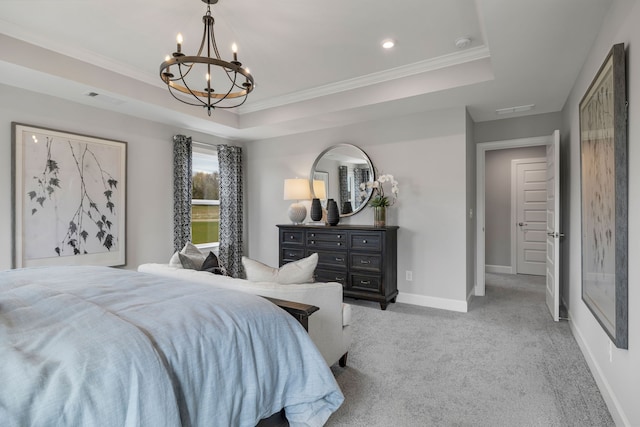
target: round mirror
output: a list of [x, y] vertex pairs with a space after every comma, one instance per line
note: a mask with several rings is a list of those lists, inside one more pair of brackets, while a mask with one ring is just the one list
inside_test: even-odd
[[326, 199], [334, 199], [337, 203], [341, 217], [353, 215], [365, 207], [371, 196], [372, 189], [360, 190], [360, 184], [374, 181], [374, 168], [367, 154], [356, 146], [348, 144], [338, 144], [323, 151], [317, 158], [312, 167], [310, 175], [310, 186], [312, 190], [313, 197], [321, 200], [322, 205], [326, 208]]

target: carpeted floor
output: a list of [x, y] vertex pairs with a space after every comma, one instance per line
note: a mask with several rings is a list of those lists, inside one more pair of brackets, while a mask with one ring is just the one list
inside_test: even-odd
[[345, 403], [328, 421], [327, 426], [581, 426], [614, 426], [610, 415], [567, 322], [553, 322], [544, 304], [544, 277], [487, 274], [487, 296], [473, 299], [469, 313], [458, 313], [403, 304], [391, 304], [386, 311], [380, 311], [379, 305], [363, 301], [349, 300], [353, 305], [352, 330], [354, 336], [347, 368], [332, 367], [334, 374], [345, 396]]

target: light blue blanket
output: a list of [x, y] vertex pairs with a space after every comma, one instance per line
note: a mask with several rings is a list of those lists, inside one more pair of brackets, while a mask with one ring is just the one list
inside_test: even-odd
[[105, 267], [50, 267], [0, 271], [0, 423], [4, 426], [250, 426], [284, 408], [291, 426], [321, 426], [342, 403], [343, 396], [324, 360], [302, 327], [281, 309], [260, 297], [190, 282]]

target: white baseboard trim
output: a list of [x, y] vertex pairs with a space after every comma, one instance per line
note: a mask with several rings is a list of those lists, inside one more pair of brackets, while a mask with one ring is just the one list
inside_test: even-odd
[[485, 272], [488, 273], [494, 273], [511, 274], [515, 274], [512, 270], [512, 266], [491, 265], [485, 265]]
[[593, 356], [580, 331], [572, 320], [571, 312], [569, 312], [569, 322], [570, 328], [582, 352], [606, 404], [613, 419], [616, 426], [631, 426], [618, 400], [612, 390], [608, 382], [604, 376], [600, 367]]
[[441, 309], [459, 312], [468, 312], [468, 307], [469, 295], [466, 301], [435, 297], [416, 294], [409, 294], [404, 292], [400, 292], [397, 297], [397, 302], [426, 307]]

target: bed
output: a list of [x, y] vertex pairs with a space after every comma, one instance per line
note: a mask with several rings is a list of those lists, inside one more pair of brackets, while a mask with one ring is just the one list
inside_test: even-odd
[[125, 426], [252, 426], [283, 409], [291, 426], [321, 426], [342, 403], [343, 396], [323, 358], [299, 323], [275, 305], [261, 297], [202, 284], [107, 267], [41, 267], [0, 272], [0, 418], [3, 426], [78, 425]]

